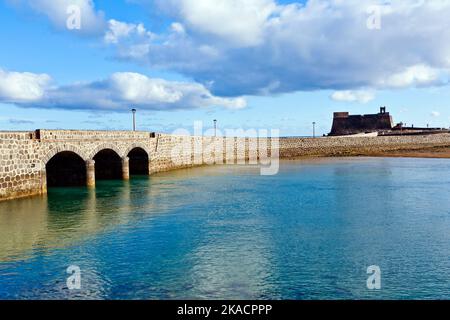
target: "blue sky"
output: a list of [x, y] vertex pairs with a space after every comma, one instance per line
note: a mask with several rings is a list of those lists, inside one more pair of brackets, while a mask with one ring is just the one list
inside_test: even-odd
[[[220, 128], [279, 128], [282, 135], [311, 135], [313, 121], [317, 122], [319, 135], [330, 132], [333, 111], [348, 111], [355, 114], [376, 112], [380, 106], [387, 106], [395, 121], [410, 124], [450, 127], [448, 78], [450, 67], [450, 2], [433, 0], [423, 3], [411, 0], [380, 6], [381, 1], [337, 1], [311, 0], [307, 2], [262, 0], [115, 0], [60, 0], [0, 0], [0, 130], [33, 130], [39, 128], [85, 129], [130, 129], [130, 107], [138, 108], [138, 127], [143, 130], [170, 132], [178, 128], [192, 128], [194, 121], [204, 121], [205, 125], [212, 125], [212, 119], [218, 119]], [[81, 29], [67, 29], [67, 8], [70, 4], [80, 7]], [[366, 23], [377, 12], [370, 9], [380, 8], [380, 28], [370, 29]]]

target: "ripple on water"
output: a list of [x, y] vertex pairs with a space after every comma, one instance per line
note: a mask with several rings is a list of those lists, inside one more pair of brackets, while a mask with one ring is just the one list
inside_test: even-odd
[[[0, 203], [0, 299], [38, 298], [43, 299], [351, 299], [415, 299], [450, 298], [450, 214], [450, 161], [443, 159], [350, 159], [346, 158], [282, 162], [280, 174], [270, 177], [259, 176], [257, 169], [238, 166], [224, 166], [197, 168], [134, 178], [130, 182], [108, 181], [98, 183], [96, 190], [76, 188], [50, 190], [48, 197], [38, 197]], [[372, 264], [382, 268], [382, 290], [377, 293], [366, 289], [367, 269]], [[66, 268], [71, 265], [79, 265], [82, 271], [82, 290], [68, 291]]]

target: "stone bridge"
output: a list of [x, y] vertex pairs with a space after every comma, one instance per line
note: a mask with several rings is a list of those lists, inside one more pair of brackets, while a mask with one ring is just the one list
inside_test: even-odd
[[69, 131], [50, 132], [40, 130], [35, 132], [34, 139], [38, 139], [41, 145], [40, 158], [41, 172], [42, 178], [45, 174], [46, 179], [42, 179], [44, 192], [47, 184], [53, 186], [86, 185], [93, 188], [97, 179], [120, 179], [129, 180], [130, 173], [150, 175], [151, 171], [150, 164], [151, 155], [156, 151], [151, 149], [154, 145], [155, 135], [147, 132], [91, 132]]
[[48, 187], [82, 186], [95, 187], [97, 180], [129, 179], [133, 175], [148, 175], [159, 172], [201, 165], [227, 162], [225, 148], [232, 156], [242, 154], [241, 158], [245, 159], [249, 154], [249, 138], [196, 137], [192, 136], [179, 136], [146, 132], [118, 131], [39, 130], [31, 132], [0, 132], [0, 201], [46, 193]]
[[112, 179], [128, 179], [134, 175], [148, 175], [159, 172], [201, 165], [222, 164], [255, 164], [254, 159], [260, 160], [270, 154], [270, 161], [286, 158], [296, 158], [304, 156], [326, 156], [369, 155], [375, 152], [427, 148], [439, 146], [450, 147], [450, 134], [442, 134], [422, 136], [364, 137], [298, 138], [282, 138], [278, 139], [256, 138], [178, 136], [145, 132], [117, 131], [80, 131], [58, 130], [37, 130], [32, 132], [0, 132], [0, 201], [46, 193], [48, 187], [69, 186], [81, 186], [94, 187], [97, 180]]
[[47, 193], [47, 187], [66, 186], [78, 186], [85, 185], [89, 187], [94, 187], [97, 179], [129, 179], [131, 174], [147, 175], [164, 169], [157, 166], [161, 159], [157, 160], [155, 155], [158, 151], [158, 141], [167, 139], [167, 136], [159, 135], [150, 132], [102, 131], [74, 131], [52, 130], [37, 130], [33, 132], [0, 132], [0, 200], [8, 199], [31, 195]]

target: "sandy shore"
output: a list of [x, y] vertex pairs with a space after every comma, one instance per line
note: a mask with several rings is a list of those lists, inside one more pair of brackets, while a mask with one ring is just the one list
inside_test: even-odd
[[410, 148], [384, 151], [380, 150], [375, 150], [367, 148], [336, 149], [331, 149], [330, 151], [323, 154], [319, 154], [297, 155], [287, 152], [281, 154], [281, 158], [284, 160], [297, 160], [311, 158], [323, 158], [346, 157], [381, 157], [414, 158], [433, 158], [440, 159], [450, 158], [450, 146], [432, 146], [420, 148], [412, 146]]
[[430, 148], [419, 149], [407, 150], [401, 150], [385, 152], [380, 152], [368, 153], [367, 156], [382, 157], [397, 157], [420, 158], [450, 158], [450, 147], [432, 147]]

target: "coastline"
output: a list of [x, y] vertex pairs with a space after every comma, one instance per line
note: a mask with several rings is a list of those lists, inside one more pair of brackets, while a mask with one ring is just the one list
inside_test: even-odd
[[428, 158], [443, 159], [450, 158], [450, 147], [436, 146], [432, 147], [428, 147], [420, 148], [402, 149], [391, 151], [380, 151], [354, 152], [358, 154], [350, 154], [346, 156], [372, 157], [377, 157], [400, 158]]
[[375, 152], [369, 156], [378, 157], [389, 157], [412, 158], [430, 158], [443, 159], [450, 158], [450, 147], [446, 147], [438, 146], [440, 147], [423, 148], [419, 149], [401, 150], [390, 152]]
[[321, 154], [315, 154], [295, 155], [293, 156], [287, 155], [279, 157], [283, 160], [296, 160], [312, 158], [329, 158], [362, 157], [360, 158], [369, 157], [401, 158], [415, 158], [446, 159], [450, 159], [450, 146], [442, 145], [434, 145], [428, 146], [416, 147], [412, 146], [409, 148], [388, 150], [368, 148], [361, 148], [357, 149], [353, 148], [343, 149], [338, 149]]
[[415, 148], [405, 149], [401, 149], [389, 151], [385, 151], [381, 150], [380, 151], [366, 150], [353, 150], [355, 149], [350, 150], [340, 151], [335, 153], [331, 153], [319, 155], [313, 155], [293, 156], [281, 157], [282, 160], [296, 160], [318, 158], [329, 158], [362, 157], [360, 158], [368, 157], [401, 158], [417, 158], [440, 159], [450, 159], [450, 146], [433, 146], [431, 147]]

